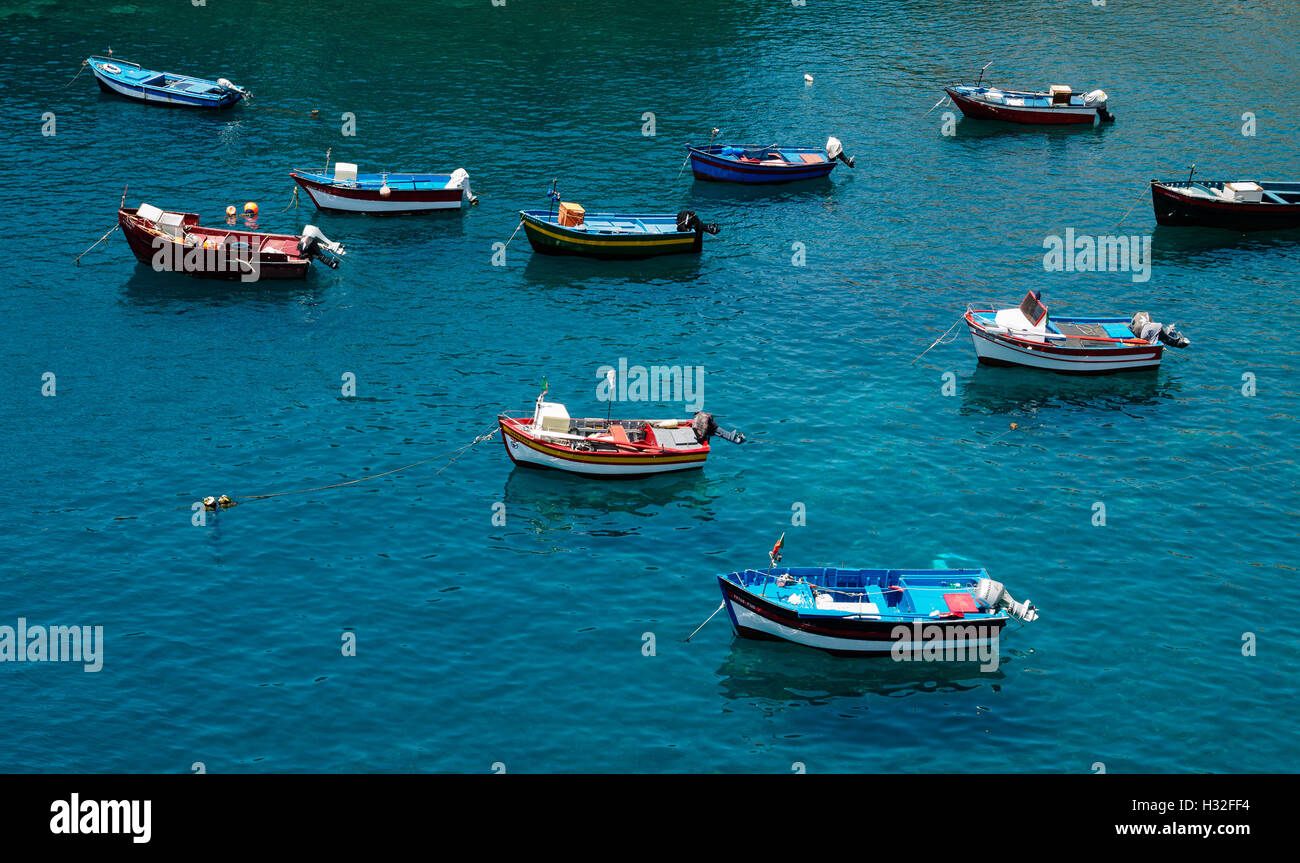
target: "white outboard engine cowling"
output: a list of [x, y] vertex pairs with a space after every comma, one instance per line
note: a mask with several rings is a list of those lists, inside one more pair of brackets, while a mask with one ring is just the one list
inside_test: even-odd
[[1101, 89], [1096, 89], [1085, 94], [1083, 98], [1085, 107], [1096, 108], [1099, 116], [1102, 121], [1109, 122], [1114, 120], [1114, 115], [1109, 111], [1107, 106], [1108, 98], [1107, 94]]
[[310, 224], [305, 226], [299, 239], [298, 244], [299, 253], [307, 257], [317, 259], [332, 269], [337, 269], [339, 265], [339, 259], [346, 253], [341, 243], [332, 242], [315, 226]]
[[251, 94], [245, 89], [236, 85], [228, 79], [224, 78], [219, 78], [216, 82], [218, 86], [227, 91], [239, 93], [246, 98], [250, 98]]
[[465, 169], [461, 168], [457, 168], [451, 175], [448, 185], [449, 188], [455, 188], [459, 187], [462, 191], [462, 197], [472, 205], [477, 203], [478, 199], [472, 192], [469, 175]]
[[854, 168], [854, 159], [844, 154], [842, 144], [838, 138], [833, 136], [829, 137], [825, 146], [829, 158], [834, 159], [838, 159], [843, 162], [851, 168]]
[[1036, 609], [1030, 601], [1017, 602], [1007, 593], [1002, 583], [988, 578], [980, 578], [975, 591], [975, 598], [992, 609], [1005, 608], [1010, 615], [1027, 622], [1037, 619], [1038, 614]]

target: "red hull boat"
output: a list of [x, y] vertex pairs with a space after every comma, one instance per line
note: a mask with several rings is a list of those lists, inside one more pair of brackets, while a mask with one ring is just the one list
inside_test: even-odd
[[307, 225], [300, 236], [252, 232], [231, 227], [212, 228], [199, 225], [199, 214], [167, 211], [143, 203], [139, 208], [121, 208], [118, 213], [120, 226], [133, 253], [138, 261], [158, 271], [178, 272], [195, 277], [256, 281], [264, 279], [300, 279], [305, 277], [314, 258], [335, 269], [345, 251], [340, 244], [330, 242], [315, 226]]
[[983, 85], [953, 85], [944, 89], [965, 116], [1027, 124], [1057, 125], [1092, 124], [1099, 115], [1103, 121], [1114, 120], [1107, 108], [1107, 96], [1102, 90], [1095, 90], [1085, 94], [1075, 92], [1065, 85], [1053, 85], [1047, 93], [1009, 90]]
[[1243, 231], [1300, 228], [1300, 182], [1187, 180], [1183, 181], [1161, 181], [1153, 179], [1150, 185], [1155, 216], [1159, 225], [1216, 227]]

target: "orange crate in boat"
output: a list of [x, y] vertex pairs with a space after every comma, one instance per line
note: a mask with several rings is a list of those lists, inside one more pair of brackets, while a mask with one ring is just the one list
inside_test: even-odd
[[561, 202], [559, 208], [559, 225], [566, 227], [575, 227], [583, 224], [585, 216], [585, 209], [579, 204]]

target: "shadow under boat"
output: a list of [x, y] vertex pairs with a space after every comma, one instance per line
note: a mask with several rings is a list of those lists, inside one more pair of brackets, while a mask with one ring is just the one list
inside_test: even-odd
[[601, 260], [576, 256], [561, 256], [538, 254], [527, 248], [527, 240], [521, 236], [516, 236], [514, 243], [523, 242], [525, 246], [515, 254], [528, 254], [530, 258], [523, 269], [523, 276], [530, 286], [544, 290], [582, 287], [585, 281], [600, 282], [602, 287], [609, 287], [611, 283], [647, 284], [658, 282], [668, 283], [696, 278], [701, 271], [701, 256], [709, 253], [707, 247], [699, 254], [668, 255], [643, 259], [623, 261]]
[[197, 279], [181, 273], [155, 271], [147, 265], [135, 261], [133, 271], [122, 287], [123, 296], [129, 301], [143, 305], [182, 302], [199, 302], [211, 304], [257, 301], [279, 304], [288, 304], [317, 301], [321, 291], [329, 288], [338, 276], [310, 271], [305, 279], [289, 280], [260, 280], [248, 282], [218, 279]]
[[1157, 224], [1151, 232], [1153, 263], [1204, 264], [1206, 256], [1226, 252], [1256, 255], [1275, 250], [1292, 252], [1300, 248], [1300, 228], [1283, 228], [1244, 232], [1231, 229], [1196, 226], [1170, 226]]
[[977, 362], [973, 373], [958, 385], [962, 399], [961, 414], [997, 414], [1020, 415], [1050, 408], [1080, 408], [1122, 411], [1142, 406], [1152, 406], [1176, 397], [1181, 388], [1176, 376], [1162, 376], [1159, 367], [1101, 376], [1062, 375], [1029, 368], [994, 366]]
[[955, 135], [945, 136], [946, 140], [960, 143], [962, 139], [979, 140], [1020, 137], [1037, 134], [1049, 139], [1062, 140], [1093, 136], [1098, 137], [1104, 134], [1106, 129], [1117, 124], [1111, 122], [1087, 124], [1027, 124], [1009, 123], [1004, 121], [963, 116], [954, 108], [948, 108], [958, 113]]
[[921, 693], [970, 691], [985, 686], [997, 687], [1007, 677], [1002, 669], [1016, 658], [1014, 652], [1001, 648], [997, 670], [981, 671], [980, 662], [896, 661], [888, 657], [838, 657], [800, 645], [777, 641], [759, 641], [736, 637], [716, 673], [721, 693], [731, 701], [750, 701], [757, 699], [792, 706], [824, 703], [836, 699], [856, 699], [866, 695], [898, 697]]
[[838, 184], [828, 175], [823, 177], [778, 184], [744, 184], [695, 179], [691, 188], [692, 201], [715, 202], [719, 204], [761, 202], [766, 204], [813, 199], [832, 199]]
[[713, 503], [725, 493], [726, 480], [709, 479], [704, 470], [661, 474], [625, 481], [594, 479], [556, 470], [546, 470], [515, 465], [507, 478], [502, 497], [512, 518], [527, 519], [538, 533], [571, 529], [575, 523], [603, 521], [611, 514], [651, 518], [660, 515], [664, 507], [675, 503], [683, 505], [693, 520], [713, 521]]

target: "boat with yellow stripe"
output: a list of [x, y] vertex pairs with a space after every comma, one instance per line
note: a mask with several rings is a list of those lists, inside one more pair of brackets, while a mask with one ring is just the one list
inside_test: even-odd
[[744, 434], [719, 428], [711, 414], [701, 411], [691, 419], [638, 419], [572, 418], [562, 403], [545, 401], [545, 391], [538, 398], [532, 416], [499, 415], [498, 420], [507, 454], [515, 464], [535, 468], [559, 470], [595, 477], [633, 478], [662, 473], [702, 468], [710, 452], [710, 438], [715, 435], [736, 443], [744, 442]]
[[573, 255], [603, 259], [639, 259], [663, 255], [701, 252], [703, 234], [716, 234], [719, 226], [702, 222], [692, 210], [672, 214], [588, 213], [578, 204], [560, 201], [553, 187], [549, 195], [558, 208], [520, 211], [522, 226], [534, 251], [549, 255]]

